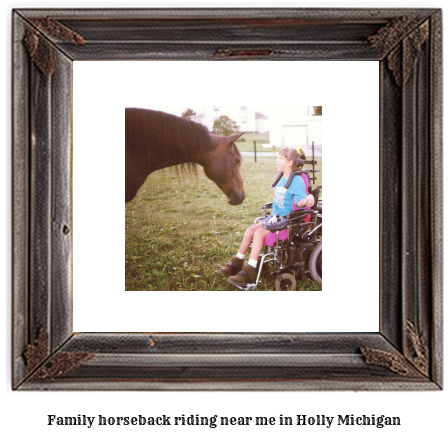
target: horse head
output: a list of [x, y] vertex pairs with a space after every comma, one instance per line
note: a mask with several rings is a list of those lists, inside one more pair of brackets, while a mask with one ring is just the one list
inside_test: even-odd
[[211, 139], [214, 147], [208, 152], [203, 162], [201, 163], [204, 168], [205, 173], [208, 178], [215, 182], [228, 198], [228, 202], [232, 205], [239, 205], [244, 201], [245, 197], [244, 185], [240, 171], [241, 163], [241, 155], [235, 144], [235, 142], [243, 133], [233, 135], [228, 137], [215, 134], [210, 134]]

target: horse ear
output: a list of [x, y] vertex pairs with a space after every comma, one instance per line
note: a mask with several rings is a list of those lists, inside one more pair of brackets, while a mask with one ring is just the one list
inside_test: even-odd
[[236, 134], [228, 137], [228, 139], [230, 142], [230, 144], [234, 143], [237, 139], [243, 135], [245, 133], [241, 132], [243, 133]]

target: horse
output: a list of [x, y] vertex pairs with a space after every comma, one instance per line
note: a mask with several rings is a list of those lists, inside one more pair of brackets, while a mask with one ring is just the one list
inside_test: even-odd
[[202, 166], [207, 177], [216, 183], [216, 184], [228, 198], [229, 205], [238, 205], [242, 203], [245, 197], [244, 185], [240, 172], [242, 157], [234, 142], [243, 134], [226, 136], [210, 133], [205, 126], [184, 118], [179, 117], [159, 111], [135, 108], [125, 108], [125, 203], [132, 201], [150, 173], [163, 168], [180, 165], [193, 170], [197, 164]]

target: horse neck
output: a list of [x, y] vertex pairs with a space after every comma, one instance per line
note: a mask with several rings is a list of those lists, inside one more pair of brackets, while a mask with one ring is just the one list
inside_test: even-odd
[[151, 164], [151, 171], [153, 171], [169, 167], [178, 165], [182, 165], [191, 162], [196, 163], [195, 159], [191, 157], [191, 154], [183, 154], [178, 151], [174, 154], [170, 149], [165, 148], [160, 149], [162, 150], [150, 151], [152, 156], [149, 161]]
[[184, 146], [180, 140], [173, 148], [166, 147], [156, 148], [150, 148], [148, 151], [149, 155], [148, 160], [151, 166], [151, 172], [168, 167], [187, 164], [187, 163], [198, 164], [203, 166], [206, 161], [207, 150], [203, 149]]

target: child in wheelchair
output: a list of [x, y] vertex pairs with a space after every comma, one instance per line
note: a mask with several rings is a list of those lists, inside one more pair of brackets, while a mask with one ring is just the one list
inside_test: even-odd
[[[270, 234], [276, 223], [290, 213], [294, 209], [303, 209], [312, 207], [315, 203], [314, 196], [307, 193], [304, 181], [301, 177], [294, 177], [289, 181], [291, 175], [302, 168], [306, 157], [302, 150], [285, 147], [280, 150], [277, 159], [277, 169], [282, 175], [273, 188], [274, 196], [271, 215], [267, 217], [261, 222], [253, 224], [246, 230], [237, 253], [227, 264], [219, 269], [218, 273], [228, 278], [228, 282], [242, 289], [247, 285], [256, 283], [257, 278], [259, 257], [264, 245], [265, 237]], [[251, 249], [248, 262], [243, 266], [244, 260], [250, 247]]]

